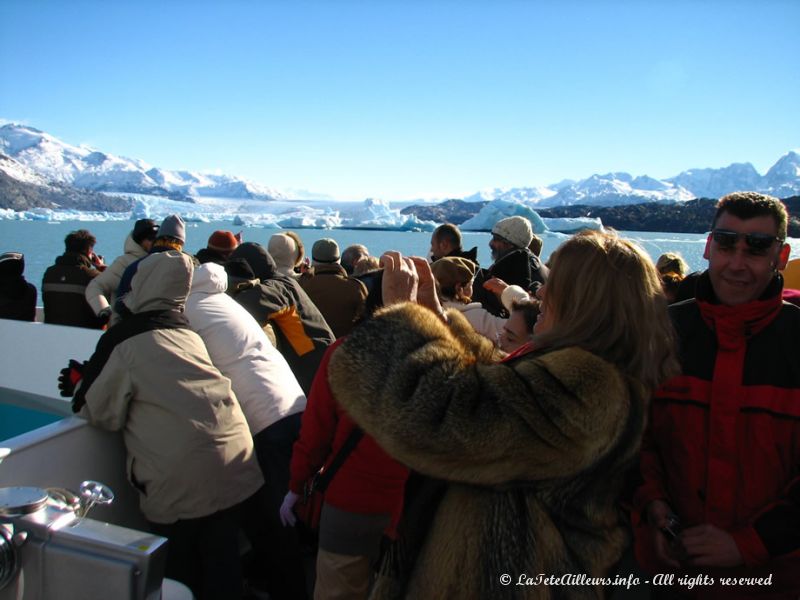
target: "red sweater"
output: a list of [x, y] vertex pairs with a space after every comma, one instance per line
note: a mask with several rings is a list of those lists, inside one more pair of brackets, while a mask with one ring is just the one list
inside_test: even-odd
[[[341, 510], [365, 514], [393, 514], [393, 522], [397, 521], [402, 510], [404, 488], [409, 470], [385, 453], [366, 432], [334, 476], [325, 494], [325, 502]], [[302, 418], [300, 437], [294, 444], [291, 462], [290, 490], [301, 495], [304, 482], [323, 466], [329, 464], [342, 446], [355, 426], [354, 422], [339, 406], [331, 392], [328, 381], [328, 367], [332, 354], [341, 342], [343, 337], [328, 348], [321, 362], [310, 391], [307, 406]]]

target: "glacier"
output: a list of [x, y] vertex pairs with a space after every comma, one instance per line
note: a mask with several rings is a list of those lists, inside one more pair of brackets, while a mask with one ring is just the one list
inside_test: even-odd
[[[170, 214], [177, 213], [187, 222], [231, 222], [233, 226], [246, 226], [277, 230], [288, 229], [367, 229], [401, 231], [433, 231], [439, 223], [420, 219], [414, 215], [404, 215], [383, 200], [370, 198], [362, 202], [328, 201], [244, 201], [228, 198], [196, 198], [193, 204], [162, 197], [139, 194], [123, 194], [134, 200], [133, 210], [125, 212], [97, 212], [62, 209], [37, 208], [23, 211], [0, 209], [0, 219], [32, 221], [119, 221], [148, 218], [159, 221]], [[464, 231], [490, 231], [495, 222], [508, 216], [520, 215], [529, 219], [536, 233], [551, 232], [571, 233], [583, 229], [602, 229], [602, 224], [598, 218], [541, 218], [531, 207], [519, 202], [496, 200], [486, 206], [474, 217], [459, 226]]]

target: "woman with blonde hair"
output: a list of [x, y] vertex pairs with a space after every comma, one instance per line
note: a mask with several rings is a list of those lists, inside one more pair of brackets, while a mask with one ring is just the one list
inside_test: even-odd
[[688, 274], [689, 270], [689, 266], [679, 253], [671, 252], [667, 252], [661, 255], [660, 255], [656, 262], [656, 268], [659, 273], [663, 275], [669, 273], [673, 273], [678, 275], [682, 278]]
[[662, 285], [668, 303], [672, 303], [676, 301], [679, 288], [681, 283], [686, 277], [689, 271], [688, 265], [679, 253], [668, 252], [660, 255], [656, 262], [656, 268], [661, 277]]
[[[639, 247], [609, 231], [574, 235], [553, 254], [549, 282], [540, 290], [541, 308], [531, 345], [499, 362], [489, 342], [476, 335], [458, 311], [443, 312], [434, 293], [430, 269], [423, 259], [405, 259], [395, 252], [384, 255], [383, 299], [390, 306], [356, 329], [333, 354], [328, 379], [338, 402], [389, 454], [419, 473], [440, 480], [441, 492], [417, 514], [410, 505], [396, 541], [386, 556], [372, 595], [379, 598], [506, 597], [512, 589], [521, 598], [545, 598], [563, 594], [564, 577], [586, 577], [570, 586], [570, 597], [602, 598], [607, 580], [630, 539], [618, 501], [628, 471], [636, 466], [649, 395], [655, 387], [676, 371], [671, 330], [659, 278], [651, 260]], [[526, 574], [535, 584], [517, 583]]]

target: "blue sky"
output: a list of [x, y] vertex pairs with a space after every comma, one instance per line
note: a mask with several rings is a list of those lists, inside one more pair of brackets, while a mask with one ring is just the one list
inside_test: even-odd
[[486, 187], [537, 186], [614, 170], [666, 178], [686, 169], [750, 161], [762, 174], [786, 151], [800, 147], [800, 35], [800, 3], [795, 0], [663, 1], [441, 1], [213, 2], [206, 0], [107, 2], [4, 0], [0, 3], [0, 119], [26, 123], [74, 144], [82, 143], [169, 169], [218, 170], [280, 189], [306, 189], [349, 200], [378, 197], [390, 200], [468, 195]]

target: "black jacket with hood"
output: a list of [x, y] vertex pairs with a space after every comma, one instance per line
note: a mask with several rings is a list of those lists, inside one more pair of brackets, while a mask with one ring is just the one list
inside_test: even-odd
[[308, 394], [314, 377], [327, 347], [335, 341], [335, 337], [320, 311], [300, 286], [297, 281], [278, 272], [274, 261], [265, 248], [255, 242], [244, 242], [233, 252], [226, 266], [229, 279], [228, 292], [263, 326], [272, 324], [276, 336], [278, 349], [286, 359], [304, 392]]

